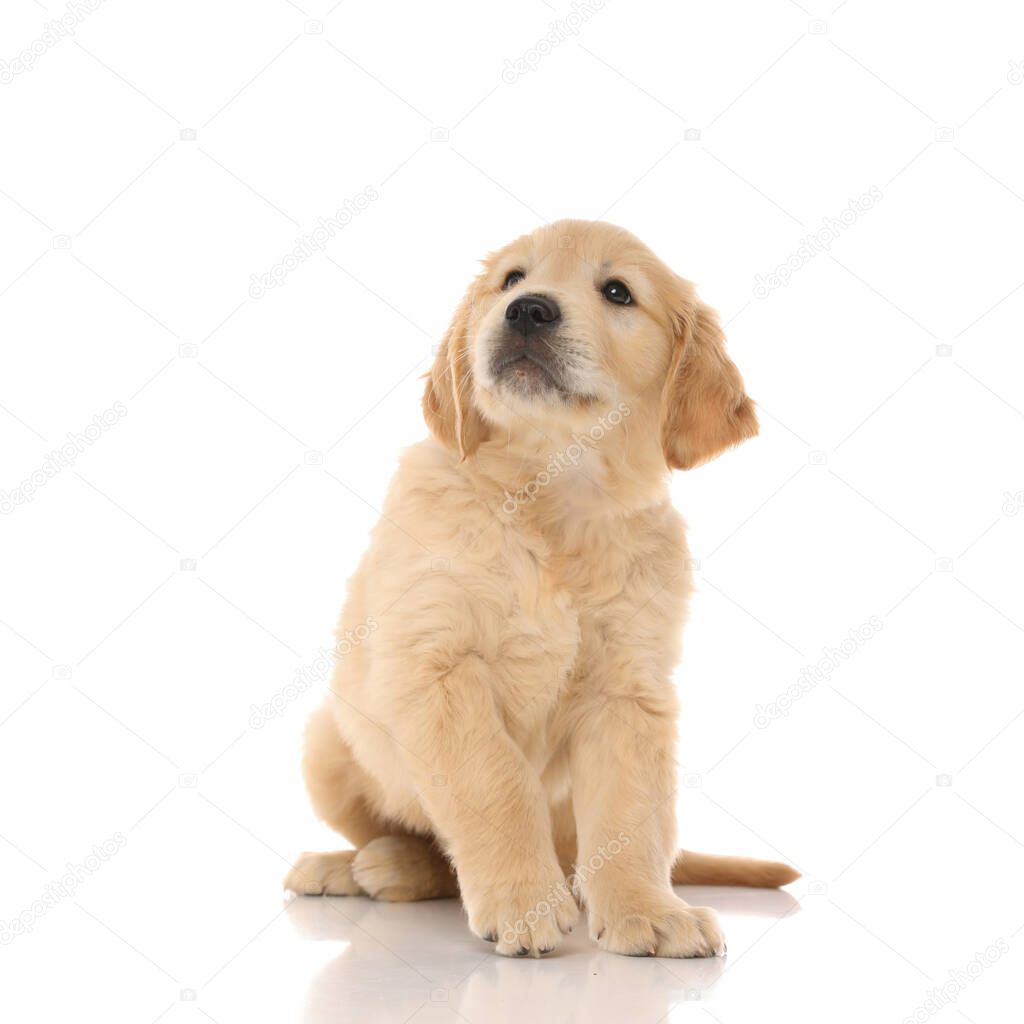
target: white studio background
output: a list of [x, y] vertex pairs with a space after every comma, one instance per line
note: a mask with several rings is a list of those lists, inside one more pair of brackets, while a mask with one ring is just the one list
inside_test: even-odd
[[[803, 924], [763, 922], [728, 985], [813, 1001], [817, 1019], [902, 1020], [949, 974], [1001, 939], [1010, 951], [941, 1013], [977, 1023], [1002, 1021], [1022, 966], [1024, 805], [1021, 801], [1024, 499], [1024, 383], [1020, 325], [1024, 307], [1024, 10], [993, 2], [550, 3], [125, 0], [5, 0], [0, 35], [0, 566], [0, 778], [0, 921], [17, 918], [63, 870], [120, 831], [124, 848], [0, 952], [10, 1017], [90, 1011], [102, 1020], [292, 1019], [297, 1008], [260, 986], [279, 969], [306, 978], [329, 953], [287, 941], [278, 882], [296, 852], [338, 845], [311, 815], [297, 765], [303, 721], [320, 697], [315, 685], [254, 726], [252, 707], [271, 701], [330, 644], [335, 617], [402, 447], [423, 436], [419, 378], [480, 256], [547, 219], [605, 218], [633, 230], [723, 312], [732, 352], [761, 408], [761, 438], [672, 483], [700, 568], [682, 668], [681, 841], [698, 849], [790, 858], [806, 875], [793, 889]], [[344, 226], [264, 294], [254, 284], [340, 208]], [[65, 466], [41, 478], [48, 455], [107, 415]], [[824, 657], [831, 667], [778, 715], [774, 704]], [[735, 1024], [726, 986], [714, 1018]]]

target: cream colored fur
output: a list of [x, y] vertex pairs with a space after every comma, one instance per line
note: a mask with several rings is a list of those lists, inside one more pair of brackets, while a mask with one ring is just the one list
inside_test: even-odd
[[[303, 771], [317, 813], [356, 846], [356, 851], [303, 855], [285, 882], [294, 891], [408, 900], [461, 895], [473, 932], [496, 942], [499, 954], [538, 955], [554, 948], [585, 906], [592, 937], [613, 953], [683, 957], [715, 955], [725, 948], [713, 911], [686, 905], [672, 890], [673, 881], [778, 886], [798, 876], [786, 865], [678, 852], [675, 819], [677, 702], [671, 679], [691, 588], [683, 523], [668, 498], [668, 470], [695, 466], [757, 432], [756, 419], [713, 313], [635, 238], [607, 224], [563, 220], [492, 254], [459, 308], [427, 382], [423, 408], [433, 436], [405, 451], [368, 550], [351, 583], [338, 635], [347, 638], [324, 706], [309, 725]], [[562, 308], [566, 334], [558, 340], [568, 392], [524, 395], [497, 379], [492, 360], [510, 298], [528, 292], [552, 296]], [[627, 282], [633, 303], [611, 305], [600, 289], [611, 278]], [[503, 291], [510, 270], [525, 272], [525, 280]]]

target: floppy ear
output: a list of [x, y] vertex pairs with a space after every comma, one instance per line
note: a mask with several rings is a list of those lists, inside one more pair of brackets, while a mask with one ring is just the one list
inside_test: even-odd
[[676, 310], [674, 350], [661, 402], [661, 441], [669, 468], [690, 469], [710, 460], [726, 449], [756, 435], [758, 425], [753, 403], [745, 392], [739, 370], [726, 354], [724, 335], [713, 310], [692, 297]]
[[425, 420], [430, 430], [442, 443], [458, 452], [462, 460], [474, 452], [487, 435], [486, 425], [472, 403], [473, 380], [467, 338], [469, 315], [472, 304], [471, 294], [467, 294], [460, 304], [440, 345], [432, 368], [428, 373], [422, 403]]

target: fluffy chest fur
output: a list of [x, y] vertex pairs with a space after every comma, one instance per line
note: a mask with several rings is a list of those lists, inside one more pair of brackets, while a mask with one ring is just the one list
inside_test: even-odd
[[451, 566], [453, 585], [467, 588], [481, 599], [475, 613], [479, 650], [494, 668], [494, 688], [510, 730], [524, 748], [546, 748], [556, 737], [559, 714], [569, 702], [615, 684], [605, 677], [607, 665], [630, 662], [630, 670], [665, 681], [678, 655], [677, 640], [689, 586], [683, 521], [664, 497], [640, 508], [627, 508], [608, 495], [601, 503], [590, 497], [587, 515], [571, 503], [586, 488], [596, 487], [589, 472], [578, 481], [567, 475], [540, 496], [511, 510], [505, 501], [499, 505], [487, 481], [471, 478], [461, 486], [466, 501], [460, 513], [465, 542]]
[[333, 687], [344, 699], [338, 709], [343, 730], [374, 774], [389, 775], [402, 756], [381, 730], [367, 729], [366, 724], [411, 715], [443, 685], [445, 674], [469, 658], [486, 665], [486, 698], [525, 757], [541, 771], [555, 760], [576, 715], [584, 703], [646, 688], [652, 693], [668, 687], [689, 587], [682, 522], [666, 499], [634, 510], [612, 504], [587, 517], [566, 512], [556, 491], [509, 512], [502, 487], [457, 465], [429, 442], [410, 451], [390, 493], [366, 556], [353, 580], [339, 633], [351, 635], [372, 619], [373, 636], [338, 665]]

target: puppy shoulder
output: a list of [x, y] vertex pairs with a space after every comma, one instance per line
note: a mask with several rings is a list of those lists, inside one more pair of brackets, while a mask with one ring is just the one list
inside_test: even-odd
[[410, 508], [430, 508], [436, 516], [441, 504], [460, 503], [475, 496], [470, 478], [456, 455], [431, 436], [403, 450], [400, 456], [399, 463], [388, 490], [384, 510], [388, 514]]
[[424, 567], [444, 563], [467, 549], [473, 539], [482, 535], [494, 545], [501, 533], [487, 529], [494, 524], [495, 512], [485, 499], [471, 465], [459, 462], [459, 458], [431, 437], [404, 450], [389, 486], [381, 511], [381, 517], [373, 531], [370, 560], [377, 567], [385, 565], [400, 578], [427, 571]]

